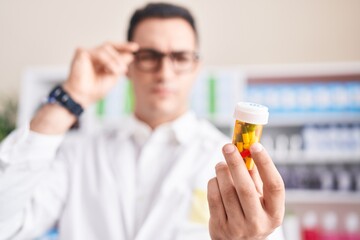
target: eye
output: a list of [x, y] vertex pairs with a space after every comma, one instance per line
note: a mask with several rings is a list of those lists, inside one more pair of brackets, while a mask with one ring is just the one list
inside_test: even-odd
[[194, 56], [193, 53], [189, 52], [176, 52], [172, 53], [172, 56], [174, 60], [180, 63], [181, 62], [187, 62], [192, 61], [194, 60]]
[[136, 59], [139, 61], [157, 61], [159, 59], [159, 55], [155, 52], [150, 50], [142, 50], [136, 53]]
[[172, 55], [173, 60], [174, 60], [179, 63], [185, 63], [192, 62], [197, 60], [197, 56], [195, 52], [173, 52]]

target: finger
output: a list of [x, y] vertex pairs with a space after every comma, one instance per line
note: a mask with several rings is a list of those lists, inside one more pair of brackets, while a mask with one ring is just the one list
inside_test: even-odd
[[222, 201], [220, 192], [217, 180], [216, 178], [213, 178], [209, 180], [208, 185], [207, 197], [209, 206], [210, 213], [210, 217], [214, 219], [218, 219], [219, 221], [224, 222], [226, 221], [226, 215], [224, 206]]
[[121, 43], [109, 42], [117, 51], [122, 52], [127, 52], [132, 53], [138, 51], [140, 46], [137, 43], [133, 42]]
[[249, 170], [249, 173], [255, 185], [256, 189], [259, 194], [259, 196], [262, 196], [263, 194], [263, 184], [256, 165], [255, 163], [252, 169], [253, 170]]
[[245, 217], [249, 217], [253, 215], [259, 213], [257, 212], [263, 209], [259, 200], [259, 196], [254, 183], [249, 173], [243, 160], [236, 147], [232, 144], [226, 144], [223, 148], [223, 153], [230, 171], [238, 197], [239, 197], [243, 211], [244, 211]]
[[133, 53], [134, 53], [139, 50], [140, 47], [139, 44], [135, 43], [136, 42], [118, 43], [112, 42], [108, 42], [104, 45], [112, 46], [110, 47], [114, 48], [118, 55], [121, 60], [125, 65], [123, 65], [122, 70], [123, 73], [126, 73], [130, 64], [134, 59], [134, 57]]
[[107, 44], [103, 46], [104, 51], [106, 51], [113, 60], [115, 62], [119, 65], [122, 65], [123, 63], [120, 58], [119, 55], [119, 54], [115, 49], [114, 47], [108, 44]]
[[223, 204], [225, 209], [226, 215], [228, 220], [235, 219], [243, 219], [244, 217], [243, 211], [241, 206], [239, 200], [235, 187], [234, 187], [230, 172], [225, 162], [221, 162], [216, 165], [216, 175], [219, 188]]
[[126, 53], [121, 53], [121, 54], [114, 49], [111, 45], [105, 45], [104, 48], [104, 52], [105, 50], [117, 65], [119, 72], [123, 73], [127, 70], [128, 66], [128, 65], [133, 59], [134, 58], [132, 54]]
[[123, 63], [125, 63], [126, 68], [134, 59], [134, 55], [132, 54], [126, 53], [122, 53], [119, 57]]
[[74, 56], [72, 60], [72, 64], [71, 62], [72, 67], [77, 67], [74, 65], [79, 65], [79, 64], [81, 65], [82, 64], [84, 60], [92, 58], [89, 56], [89, 52], [83, 48], [80, 48], [80, 47], [76, 49]]
[[284, 213], [285, 207], [285, 190], [284, 183], [279, 172], [277, 170], [273, 162], [267, 152], [260, 143], [254, 143], [250, 149], [252, 158], [253, 158], [257, 166], [258, 171], [263, 183], [264, 206], [266, 210], [271, 216], [276, 217], [282, 217]]
[[102, 69], [106, 71], [104, 72], [109, 72], [114, 74], [118, 74], [120, 69], [119, 68], [117, 65], [117, 64], [113, 59], [104, 49], [100, 48], [98, 48], [90, 51], [90, 55], [94, 62], [97, 66], [96, 66], [98, 69]]

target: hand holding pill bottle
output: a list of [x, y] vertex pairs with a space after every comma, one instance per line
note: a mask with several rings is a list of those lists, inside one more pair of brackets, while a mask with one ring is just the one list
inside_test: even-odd
[[246, 102], [240, 102], [236, 105], [234, 113], [235, 123], [233, 137], [232, 142], [237, 148], [245, 162], [247, 169], [250, 170], [254, 167], [254, 162], [251, 157], [250, 150], [250, 146], [254, 143], [259, 142], [263, 129], [263, 125], [267, 124], [269, 115], [268, 108], [262, 105], [254, 103]]

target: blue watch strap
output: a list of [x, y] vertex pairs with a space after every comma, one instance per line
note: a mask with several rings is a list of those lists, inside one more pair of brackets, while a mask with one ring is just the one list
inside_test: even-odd
[[78, 118], [82, 113], [84, 111], [81, 105], [75, 102], [70, 96], [62, 87], [61, 85], [58, 85], [51, 91], [48, 97], [48, 102], [51, 103], [55, 103], [53, 102], [59, 103], [59, 104], [67, 109]]

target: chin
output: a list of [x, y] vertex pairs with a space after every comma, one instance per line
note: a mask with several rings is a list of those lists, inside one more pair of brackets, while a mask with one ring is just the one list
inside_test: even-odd
[[172, 101], [157, 101], [148, 109], [152, 109], [152, 112], [159, 115], [164, 116], [170, 116], [175, 117], [180, 114], [183, 108], [184, 107], [180, 106]]

